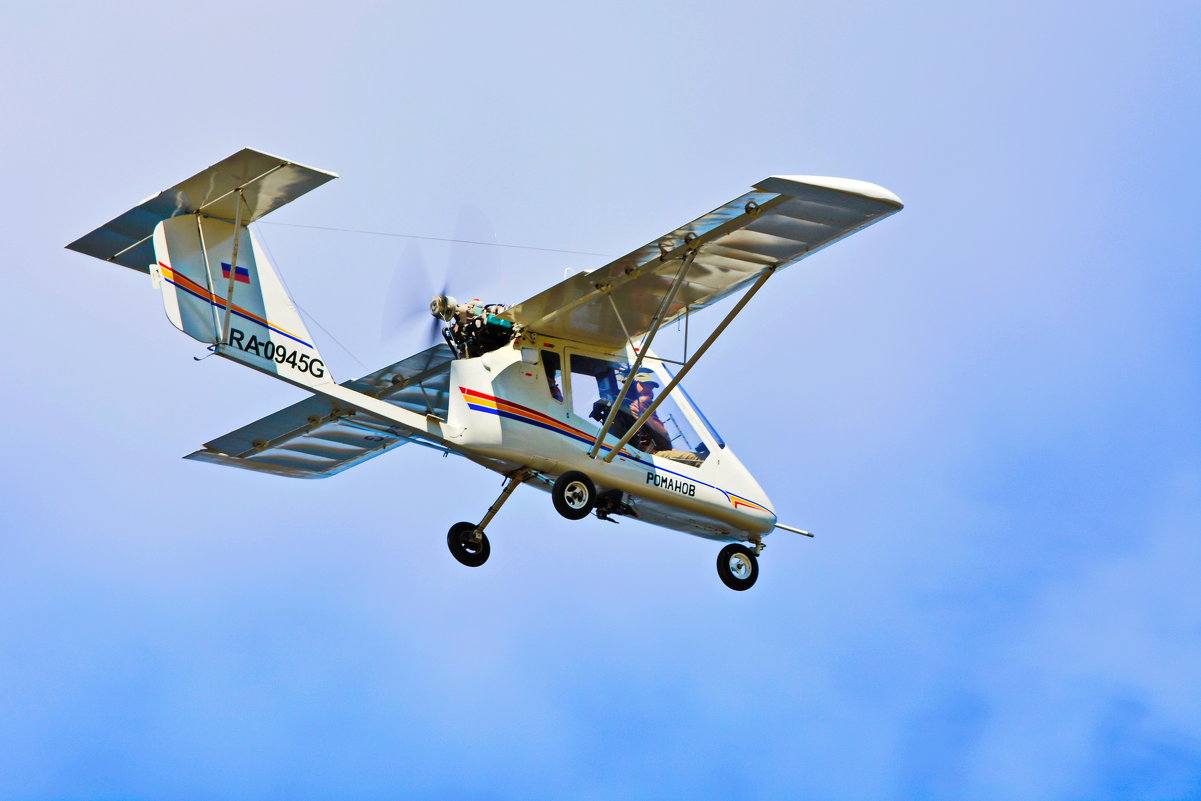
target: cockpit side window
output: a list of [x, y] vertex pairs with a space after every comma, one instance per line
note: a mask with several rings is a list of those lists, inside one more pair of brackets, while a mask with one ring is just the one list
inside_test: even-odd
[[620, 390], [620, 384], [617, 377], [620, 372], [628, 369], [624, 362], [592, 357], [573, 353], [570, 357], [572, 409], [579, 418], [595, 420], [598, 426], [603, 422], [610, 406]]

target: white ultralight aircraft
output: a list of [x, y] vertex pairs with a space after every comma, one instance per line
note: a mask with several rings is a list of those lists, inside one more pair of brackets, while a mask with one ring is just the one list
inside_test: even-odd
[[[162, 294], [167, 316], [175, 326], [219, 355], [309, 390], [312, 396], [208, 443], [186, 458], [289, 477], [322, 479], [409, 442], [464, 456], [507, 477], [502, 493], [479, 521], [455, 523], [447, 534], [450, 551], [463, 565], [482, 566], [491, 551], [485, 529], [514, 490], [525, 482], [551, 492], [555, 509], [568, 519], [628, 517], [728, 544], [719, 553], [717, 571], [725, 585], [741, 591], [755, 584], [763, 538], [775, 528], [812, 536], [779, 522], [763, 490], [679, 385], [681, 380], [769, 278], [782, 268], [903, 208], [900, 199], [880, 186], [850, 179], [774, 175], [755, 185], [753, 190], [597, 270], [572, 276], [511, 308], [436, 296], [429, 308], [444, 323], [442, 343], [350, 382], [336, 383], [250, 223], [338, 176], [247, 148], [147, 200], [66, 247], [147, 274]], [[699, 347], [669, 368], [650, 348], [662, 327], [742, 290], [742, 297]]]

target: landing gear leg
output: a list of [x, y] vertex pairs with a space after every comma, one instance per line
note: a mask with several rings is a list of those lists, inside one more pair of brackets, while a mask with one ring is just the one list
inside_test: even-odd
[[466, 522], [460, 522], [453, 525], [448, 532], [447, 540], [449, 549], [456, 560], [467, 566], [476, 567], [485, 563], [490, 555], [490, 544], [484, 530], [518, 486], [534, 475], [528, 471], [521, 471], [510, 476], [506, 485], [497, 499], [488, 510], [482, 520], [477, 524]]

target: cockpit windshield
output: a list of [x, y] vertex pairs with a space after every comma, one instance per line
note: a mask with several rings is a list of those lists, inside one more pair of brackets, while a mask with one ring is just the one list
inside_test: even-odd
[[[694, 466], [702, 463], [709, 453], [709, 449], [684, 414], [673, 394], [661, 402], [630, 440], [630, 444], [641, 451]], [[630, 366], [623, 360], [572, 354], [570, 358], [572, 410], [579, 418], [595, 420], [598, 427], [603, 424], [629, 375]], [[659, 390], [665, 382], [656, 371], [642, 365], [614, 417], [609, 431], [614, 437], [622, 438], [637, 420], [655, 401]]]

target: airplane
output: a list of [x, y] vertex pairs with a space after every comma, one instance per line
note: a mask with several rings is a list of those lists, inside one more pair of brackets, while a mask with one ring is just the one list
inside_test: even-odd
[[[436, 296], [429, 306], [445, 341], [355, 380], [337, 383], [251, 224], [338, 175], [252, 149], [244, 149], [143, 202], [68, 245], [69, 249], [148, 274], [173, 325], [218, 355], [309, 391], [310, 397], [215, 439], [183, 458], [293, 478], [326, 478], [410, 442], [461, 456], [506, 477], [501, 494], [479, 520], [454, 523], [446, 536], [453, 557], [466, 566], [483, 566], [491, 551], [486, 529], [518, 486], [527, 484], [549, 492], [557, 512], [569, 520], [629, 518], [726, 544], [717, 555], [718, 577], [732, 590], [745, 591], [756, 583], [764, 538], [776, 529], [812, 537], [812, 533], [779, 523], [772, 504], [753, 476], [686, 393], [680, 382], [768, 280], [783, 268], [902, 209], [900, 198], [880, 186], [858, 180], [808, 176], [771, 176], [754, 185], [751, 191], [594, 271], [575, 274], [518, 304], [508, 306]], [[651, 349], [658, 331], [741, 290], [741, 297], [701, 344], [678, 360], [660, 357]]]

